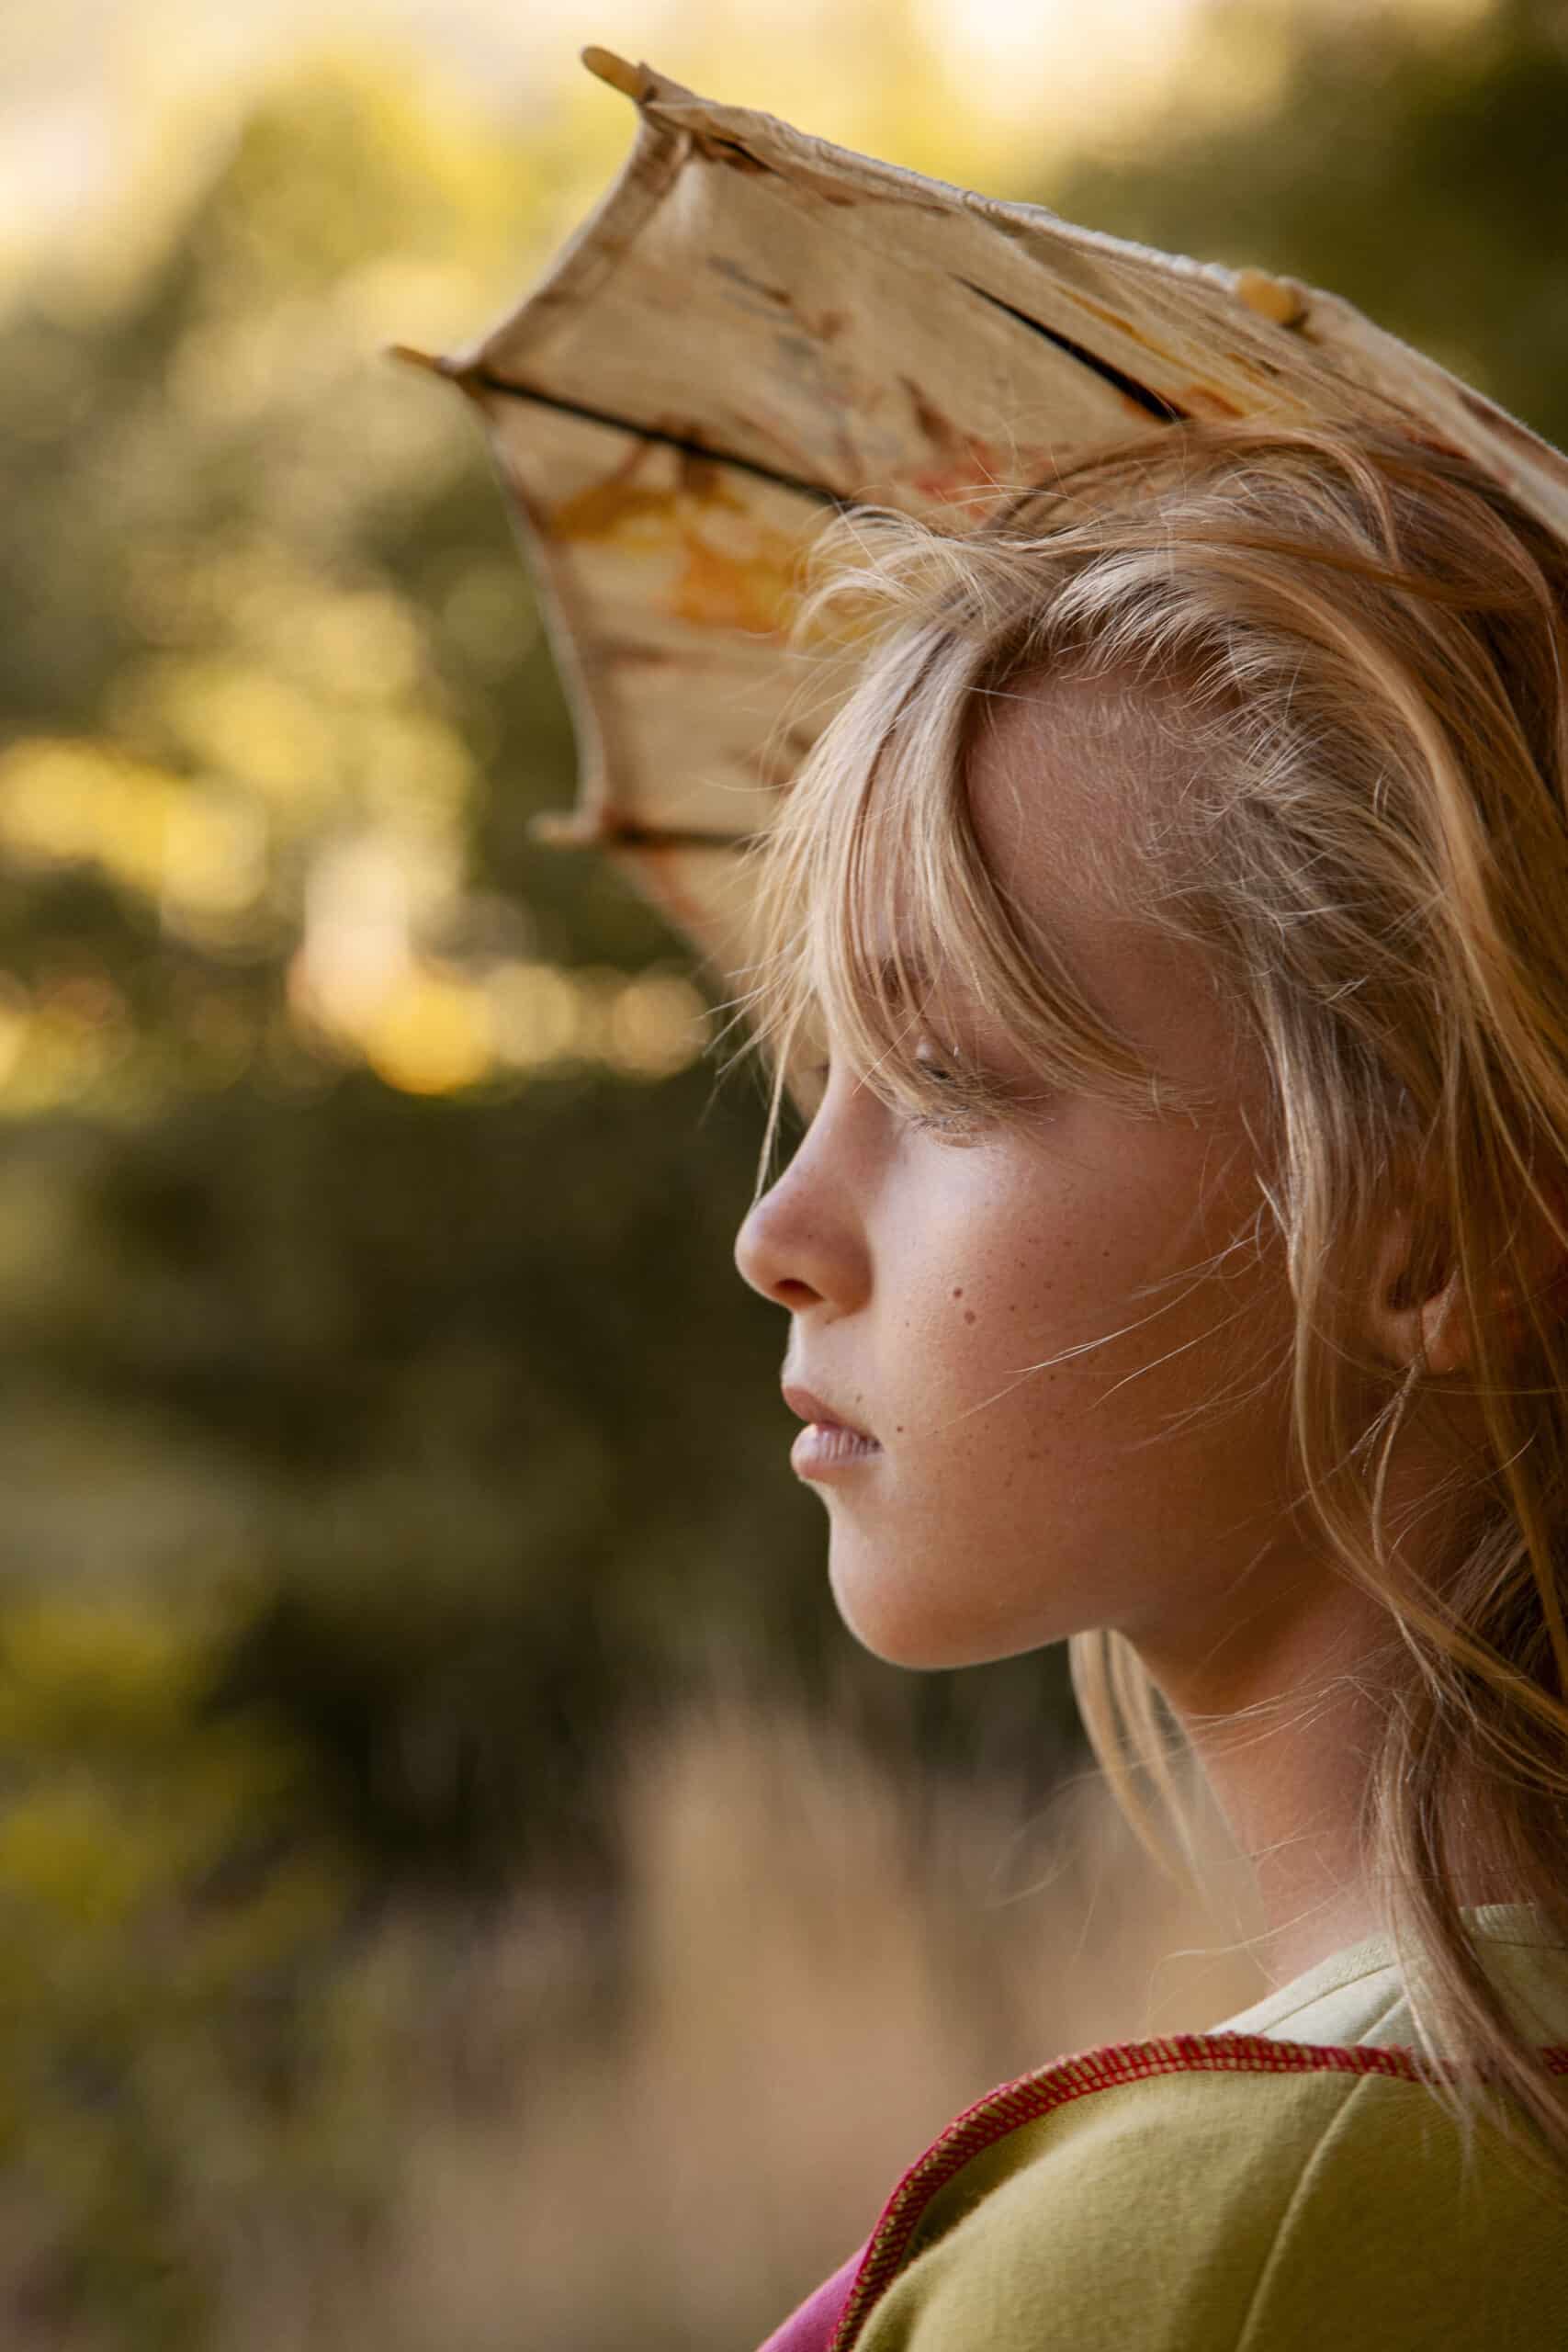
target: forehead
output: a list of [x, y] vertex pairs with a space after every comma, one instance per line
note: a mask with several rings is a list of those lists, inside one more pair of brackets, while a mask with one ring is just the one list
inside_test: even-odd
[[986, 693], [978, 702], [964, 777], [969, 809], [988, 865], [998, 882], [1057, 934], [1076, 930], [1083, 945], [1108, 922], [1135, 923], [1141, 908], [1148, 929], [1149, 869], [1140, 845], [1151, 812], [1175, 785], [1173, 750], [1147, 700], [1117, 687], [1077, 679], [1033, 676]]
[[1142, 842], [1181, 790], [1179, 723], [1151, 699], [1104, 683], [1037, 678], [1019, 680], [987, 699], [974, 733], [964, 780], [971, 817], [986, 864], [1000, 889], [1065, 962], [1095, 1011], [1146, 1054], [1156, 1068], [1200, 1086], [1215, 1082], [1236, 1051], [1235, 1011], [1222, 997], [1214, 956], [1192, 939], [1172, 937], [1156, 920], [1156, 875]]

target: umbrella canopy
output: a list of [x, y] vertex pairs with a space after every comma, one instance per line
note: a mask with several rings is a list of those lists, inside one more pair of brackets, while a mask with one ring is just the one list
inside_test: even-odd
[[889, 506], [961, 532], [975, 528], [1017, 491], [1109, 439], [1199, 418], [1307, 419], [1369, 411], [1462, 450], [1568, 538], [1568, 460], [1503, 411], [1336, 296], [1292, 280], [1178, 257], [1069, 224], [1042, 207], [997, 200], [822, 141], [765, 114], [708, 101], [645, 65], [590, 47], [582, 62], [637, 106], [637, 141], [617, 179], [520, 307], [467, 348], [444, 356], [391, 349], [453, 379], [478, 406], [538, 588], [576, 725], [581, 766], [578, 808], [540, 824], [548, 839], [603, 846], [691, 940], [722, 984], [745, 962], [745, 910], [736, 845], [754, 833], [851, 683], [859, 661], [852, 644], [792, 650], [787, 642], [802, 558], [829, 515], [862, 503]]

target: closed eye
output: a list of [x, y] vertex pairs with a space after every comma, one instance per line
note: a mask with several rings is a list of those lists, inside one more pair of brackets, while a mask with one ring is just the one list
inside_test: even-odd
[[918, 1050], [915, 1057], [917, 1064], [926, 1074], [941, 1084], [954, 1084], [958, 1082], [956, 1072], [948, 1060], [937, 1058], [931, 1052]]
[[[972, 1139], [984, 1122], [986, 1114], [979, 1084], [966, 1078], [960, 1057], [939, 1045], [923, 1039], [918, 1042], [913, 1060], [924, 1078], [939, 1090], [951, 1091], [953, 1098], [951, 1108], [906, 1109], [902, 1115], [908, 1129], [935, 1134], [953, 1142]], [[807, 1066], [801, 1074], [800, 1098], [808, 1121], [816, 1116], [825, 1096], [833, 1066], [829, 1058]]]

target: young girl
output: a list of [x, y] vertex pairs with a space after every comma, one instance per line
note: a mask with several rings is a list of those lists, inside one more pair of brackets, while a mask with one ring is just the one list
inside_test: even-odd
[[881, 1657], [919, 1669], [992, 1660], [1066, 1637], [1089, 1735], [1128, 1804], [1140, 1762], [1174, 1803], [1169, 1741], [1189, 1742], [1258, 1880], [1273, 1994], [1214, 2032], [1093, 2051], [1004, 2086], [957, 2120], [898, 2186], [868, 2243], [770, 2342], [844, 2352], [1402, 2352], [1432, 2346], [1524, 2352], [1568, 2343], [1568, 549], [1461, 454], [1350, 413], [1320, 426], [1181, 425], [1097, 456], [963, 537], [881, 513], [835, 525], [805, 623], [845, 605], [883, 637], [754, 854], [762, 939], [750, 1013], [773, 1074], [772, 1136], [787, 1092], [808, 1116], [803, 1142], [740, 1229], [742, 1275], [790, 1315], [784, 1395], [804, 1423], [792, 1460], [828, 1507], [831, 1587], [849, 1627]]

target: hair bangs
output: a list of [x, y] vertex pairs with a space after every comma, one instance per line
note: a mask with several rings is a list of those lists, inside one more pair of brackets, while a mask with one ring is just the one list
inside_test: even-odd
[[[966, 1121], [1025, 1120], [1043, 1102], [1070, 1091], [1095, 1093], [1137, 1114], [1157, 1098], [1157, 1082], [1140, 1053], [1098, 1012], [1063, 950], [1001, 886], [988, 865], [971, 817], [966, 783], [979, 714], [996, 684], [996, 649], [947, 611], [918, 620], [884, 642], [802, 764], [766, 832], [752, 847], [751, 899], [758, 946], [755, 984], [743, 1001], [755, 1046], [773, 1070], [775, 1113], [783, 1091], [809, 1116], [820, 1096], [829, 1063], [841, 1062], [892, 1107], [954, 1132]], [[980, 1027], [1006, 1037], [1030, 1069], [1028, 1083], [999, 1075], [975, 1042]]]

